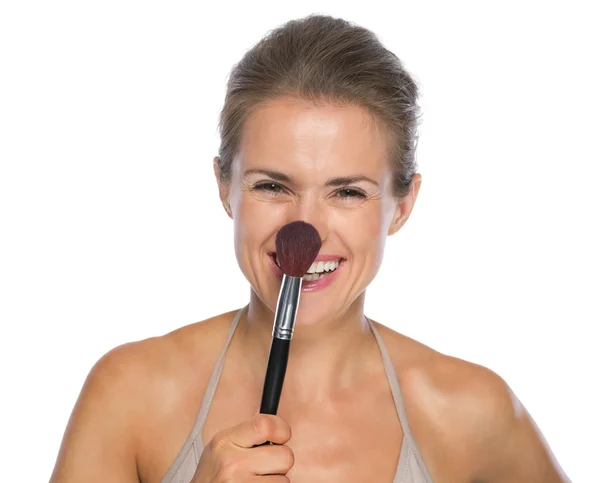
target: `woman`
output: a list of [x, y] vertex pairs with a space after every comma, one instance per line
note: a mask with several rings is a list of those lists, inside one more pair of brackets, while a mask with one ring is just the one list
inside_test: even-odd
[[[503, 380], [489, 369], [441, 354], [364, 316], [365, 290], [380, 268], [386, 239], [406, 224], [419, 192], [421, 177], [416, 171], [417, 87], [398, 59], [383, 47], [371, 32], [332, 17], [313, 16], [279, 27], [249, 51], [232, 72], [221, 119], [221, 148], [213, 166], [224, 208], [234, 222], [236, 258], [252, 289], [248, 306], [159, 337], [118, 347], [103, 357], [91, 371], [69, 422], [51, 482], [236, 482], [430, 482], [547, 483], [568, 481], [528, 414]], [[296, 219], [314, 224], [322, 239], [322, 251], [305, 279], [278, 416], [257, 415], [282, 274], [273, 259], [277, 229]], [[270, 440], [274, 445], [256, 446]]]

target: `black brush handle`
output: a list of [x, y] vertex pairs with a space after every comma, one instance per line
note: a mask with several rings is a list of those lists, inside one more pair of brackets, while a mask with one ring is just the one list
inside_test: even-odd
[[[260, 409], [260, 413], [276, 415], [282, 390], [288, 361], [290, 343], [291, 339], [280, 339], [273, 336], [267, 368]], [[268, 441], [257, 446], [272, 444]]]
[[[279, 295], [273, 330], [273, 335], [265, 379], [260, 409], [260, 413], [276, 415], [286, 373], [291, 339], [293, 334], [302, 283], [302, 277], [295, 277], [284, 274]], [[269, 441], [263, 444], [271, 444]]]
[[260, 413], [277, 415], [277, 411], [284, 381], [288, 360], [290, 344], [291, 340], [281, 339], [273, 336], [264, 384], [262, 398], [260, 409]]

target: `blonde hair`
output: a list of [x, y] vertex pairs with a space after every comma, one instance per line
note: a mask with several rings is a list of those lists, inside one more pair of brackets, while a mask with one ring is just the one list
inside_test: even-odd
[[383, 125], [390, 138], [390, 158], [394, 172], [394, 195], [401, 198], [407, 194], [413, 176], [417, 169], [415, 154], [418, 136], [417, 128], [420, 111], [417, 104], [418, 87], [397, 56], [385, 48], [371, 31], [342, 19], [321, 15], [313, 15], [300, 19], [290, 21], [269, 33], [245, 54], [233, 68], [228, 79], [225, 101], [221, 112], [219, 125], [221, 141], [218, 160], [222, 181], [227, 182], [231, 176], [231, 167], [239, 146], [244, 120], [265, 101], [280, 97], [294, 96], [316, 102], [329, 102], [359, 106], [365, 109]]

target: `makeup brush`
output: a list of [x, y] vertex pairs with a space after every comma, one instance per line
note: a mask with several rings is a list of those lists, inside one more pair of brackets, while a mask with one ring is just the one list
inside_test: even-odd
[[295, 221], [282, 227], [276, 235], [276, 261], [284, 274], [277, 305], [272, 336], [272, 341], [263, 390], [260, 412], [266, 414], [276, 414], [283, 385], [288, 359], [290, 343], [292, 339], [299, 301], [302, 279], [314, 261], [321, 247], [321, 241], [319, 233], [311, 224], [301, 221]]

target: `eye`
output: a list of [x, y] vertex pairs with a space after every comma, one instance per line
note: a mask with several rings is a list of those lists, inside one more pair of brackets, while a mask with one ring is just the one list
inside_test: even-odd
[[336, 197], [340, 198], [343, 200], [356, 200], [363, 199], [367, 197], [363, 191], [353, 188], [343, 188], [336, 191]]
[[252, 189], [255, 191], [262, 191], [268, 194], [272, 195], [276, 195], [281, 193], [285, 191], [285, 188], [277, 183], [273, 182], [262, 182], [255, 185]]

